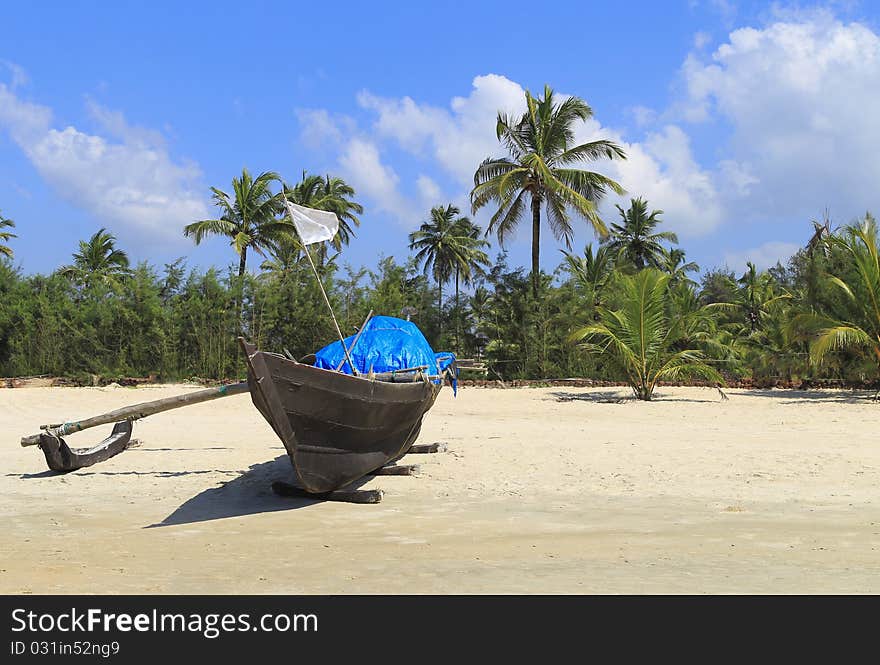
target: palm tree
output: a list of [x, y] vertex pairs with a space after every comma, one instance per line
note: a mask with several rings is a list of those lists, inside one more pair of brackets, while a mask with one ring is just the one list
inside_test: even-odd
[[741, 311], [745, 317], [748, 334], [756, 333], [764, 320], [770, 318], [775, 309], [782, 301], [791, 299], [791, 294], [784, 291], [780, 293], [771, 275], [765, 271], [759, 273], [752, 262], [747, 262], [747, 269], [743, 275], [738, 281], [739, 286], [732, 303], [714, 303], [708, 306], [715, 308]]
[[826, 241], [832, 234], [830, 212], [827, 208], [823, 214], [823, 219], [821, 223], [815, 220], [810, 220], [813, 227], [813, 233], [806, 246], [807, 252], [812, 256], [816, 250], [821, 248], [826, 257], [828, 254], [828, 247]]
[[589, 119], [593, 114], [592, 109], [581, 99], [573, 96], [557, 104], [552, 88], [545, 86], [543, 98], [535, 98], [526, 90], [527, 111], [517, 120], [498, 112], [496, 127], [496, 136], [508, 153], [508, 157], [486, 158], [476, 170], [470, 198], [474, 213], [491, 202], [498, 206], [489, 223], [487, 233], [495, 233], [502, 244], [523, 217], [528, 201], [532, 216], [532, 282], [534, 298], [538, 294], [541, 211], [543, 205], [554, 238], [563, 241], [570, 251], [573, 232], [568, 211], [572, 209], [588, 221], [599, 236], [606, 236], [607, 230], [597, 211], [597, 204], [609, 189], [619, 194], [623, 193], [622, 187], [611, 179], [598, 173], [571, 168], [572, 164], [584, 161], [593, 161], [601, 157], [626, 159], [623, 149], [610, 140], [598, 140], [573, 146], [575, 124]]
[[626, 211], [619, 205], [615, 205], [621, 217], [621, 224], [612, 224], [610, 237], [607, 242], [608, 247], [617, 255], [619, 262], [628, 262], [638, 270], [650, 267], [661, 269], [665, 262], [666, 250], [660, 243], [663, 241], [678, 244], [677, 234], [667, 231], [655, 232], [661, 221], [658, 217], [663, 214], [663, 210], [654, 210], [648, 213], [647, 201], [641, 198], [635, 198], [630, 200], [630, 206]]
[[670, 277], [671, 284], [686, 283], [696, 287], [696, 282], [687, 276], [687, 272], [697, 272], [701, 269], [698, 264], [692, 261], [686, 261], [686, 254], [684, 250], [679, 248], [671, 248], [668, 250], [664, 250], [664, 260], [661, 267]]
[[475, 278], [485, 275], [484, 267], [490, 266], [490, 260], [484, 249], [489, 246], [489, 242], [481, 238], [481, 229], [467, 217], [459, 217], [455, 224], [454, 232], [458, 238], [463, 250], [460, 261], [455, 262], [454, 268], [456, 326], [456, 348], [460, 351], [461, 329], [460, 282], [466, 285], [472, 284]]
[[806, 257], [806, 300], [809, 307], [814, 308], [818, 305], [819, 287], [822, 280], [823, 265], [830, 257], [830, 244], [828, 240], [833, 234], [829, 210], [825, 209], [821, 223], [815, 220], [811, 220], [813, 232], [805, 247]]
[[826, 318], [810, 348], [811, 358], [815, 364], [820, 364], [829, 352], [845, 349], [867, 352], [872, 355], [880, 370], [880, 254], [878, 250], [878, 226], [873, 216], [867, 213], [861, 223], [846, 227], [841, 235], [830, 235], [829, 241], [833, 247], [839, 248], [851, 260], [854, 271], [848, 282], [834, 275], [828, 277], [829, 284], [844, 292], [849, 307], [848, 316], [840, 319]]
[[592, 243], [585, 246], [583, 257], [560, 249], [564, 256], [564, 269], [568, 271], [574, 280], [576, 285], [592, 302], [594, 317], [598, 321], [598, 310], [604, 303], [604, 292], [611, 279], [614, 265], [612, 256], [606, 245], [600, 245], [594, 254]]
[[[0, 229], [7, 228], [14, 228], [15, 224], [13, 220], [5, 218], [0, 213]], [[0, 244], [0, 255], [12, 258], [13, 254], [13, 250], [6, 245]], [[18, 236], [8, 231], [0, 231], [0, 241], [5, 242]]]
[[86, 241], [79, 241], [79, 251], [73, 254], [73, 264], [61, 268], [59, 272], [73, 281], [88, 286], [98, 282], [102, 283], [113, 288], [117, 288], [125, 278], [131, 274], [127, 253], [115, 247], [116, 237], [105, 229], [101, 228]]
[[275, 218], [279, 210], [280, 196], [271, 192], [270, 185], [273, 180], [280, 180], [278, 174], [271, 172], [261, 173], [255, 180], [245, 167], [240, 178], [232, 179], [233, 197], [218, 188], [212, 187], [212, 199], [222, 212], [219, 219], [197, 221], [184, 227], [184, 236], [193, 238], [197, 246], [207, 235], [227, 236], [239, 257], [239, 277], [243, 277], [246, 270], [247, 252], [250, 247], [261, 254], [283, 235], [291, 232], [291, 224]]
[[486, 243], [478, 237], [479, 229], [474, 233], [475, 228], [467, 217], [460, 217], [460, 209], [450, 203], [446, 206], [437, 206], [431, 209], [431, 220], [423, 223], [418, 230], [409, 235], [409, 250], [416, 251], [415, 260], [423, 265], [425, 274], [431, 273], [438, 285], [438, 323], [442, 318], [442, 286], [454, 275], [460, 275], [468, 281], [480, 265], [488, 265], [489, 260], [482, 248]]
[[455, 305], [458, 309], [460, 302], [460, 281], [465, 285], [470, 285], [475, 278], [485, 274], [483, 267], [490, 265], [490, 260], [484, 249], [489, 246], [489, 242], [480, 237], [481, 228], [475, 224], [467, 217], [459, 217], [456, 222], [454, 232], [463, 246], [463, 262], [457, 262], [454, 266], [455, 296]]
[[675, 348], [684, 331], [668, 313], [666, 307], [670, 277], [656, 269], [648, 268], [632, 275], [626, 275], [621, 278], [622, 293], [620, 310], [601, 309], [599, 321], [576, 330], [569, 339], [581, 343], [582, 348], [607, 360], [625, 376], [637, 399], [651, 401], [657, 383], [666, 380], [679, 380], [685, 377], [696, 376], [721, 384], [724, 380], [715, 369], [705, 363], [705, 353], [697, 348]]
[[260, 271], [281, 277], [286, 277], [292, 274], [297, 270], [303, 251], [303, 246], [298, 237], [292, 234], [285, 234], [272, 242], [268, 248], [269, 256], [260, 264]]
[[474, 327], [478, 332], [482, 332], [482, 327], [492, 316], [493, 295], [484, 285], [479, 285], [474, 289], [474, 293], [469, 299], [469, 307], [474, 323]]
[[[283, 190], [288, 200], [299, 205], [319, 210], [334, 212], [339, 220], [339, 230], [330, 242], [338, 252], [344, 245], [348, 245], [355, 234], [353, 228], [360, 225], [360, 219], [356, 216], [363, 213], [363, 206], [353, 201], [355, 190], [342, 179], [337, 177], [310, 175], [303, 171], [302, 180], [293, 187], [284, 185]], [[320, 258], [323, 263], [325, 252], [322, 243]]]

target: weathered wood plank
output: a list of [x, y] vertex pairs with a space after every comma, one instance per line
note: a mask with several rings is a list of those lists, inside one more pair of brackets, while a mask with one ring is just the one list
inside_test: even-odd
[[436, 443], [424, 444], [415, 444], [408, 450], [406, 454], [425, 454], [442, 453], [448, 451], [448, 446], [446, 442], [434, 442]]
[[384, 494], [382, 490], [376, 489], [365, 490], [355, 489], [350, 490], [342, 489], [320, 494], [310, 493], [295, 485], [282, 481], [274, 481], [271, 488], [278, 496], [304, 498], [321, 501], [332, 501], [365, 504], [375, 504], [381, 502]]
[[408, 465], [390, 464], [379, 468], [370, 473], [373, 475], [404, 475], [409, 476], [418, 475], [420, 472], [420, 465]]

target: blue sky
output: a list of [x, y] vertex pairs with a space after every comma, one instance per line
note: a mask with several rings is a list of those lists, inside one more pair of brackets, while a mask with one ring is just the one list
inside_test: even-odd
[[[6, 3], [0, 45], [0, 213], [16, 221], [15, 259], [25, 272], [47, 272], [68, 261], [78, 241], [103, 226], [115, 233], [132, 258], [160, 264], [187, 255], [189, 266], [229, 265], [234, 259], [227, 244], [217, 239], [196, 247], [180, 233], [184, 224], [213, 214], [208, 187], [226, 188], [245, 165], [254, 173], [272, 169], [295, 181], [303, 170], [341, 175], [354, 185], [365, 210], [360, 231], [341, 261], [372, 266], [380, 254], [406, 256], [406, 235], [424, 219], [431, 206], [452, 201], [466, 208], [468, 183], [479, 160], [499, 153], [492, 131], [497, 110], [520, 111], [524, 88], [539, 92], [546, 82], [562, 94], [580, 95], [594, 108], [595, 118], [578, 129], [578, 138], [606, 137], [620, 141], [631, 157], [625, 162], [590, 166], [623, 182], [630, 196], [646, 195], [652, 207], [664, 209], [665, 228], [678, 232], [689, 257], [706, 267], [724, 264], [739, 269], [748, 258], [766, 266], [791, 253], [809, 237], [810, 224], [828, 208], [835, 223], [848, 223], [867, 209], [880, 210], [880, 10], [870, 2], [805, 5], [685, 0], [617, 3], [558, 2], [541, 4], [512, 2], [353, 3], [227, 2]], [[528, 264], [528, 225], [508, 244], [513, 264]], [[558, 243], [545, 231], [541, 263], [548, 269], [559, 263]], [[594, 238], [578, 220], [575, 250]], [[607, 222], [617, 218], [610, 200], [601, 208]]]

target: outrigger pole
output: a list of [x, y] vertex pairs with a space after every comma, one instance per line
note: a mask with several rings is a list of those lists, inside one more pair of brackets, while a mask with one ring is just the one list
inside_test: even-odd
[[[43, 433], [22, 437], [21, 446], [39, 446], [44, 454], [48, 466], [52, 471], [66, 472], [89, 466], [106, 460], [124, 451], [131, 445], [132, 422], [141, 418], [184, 406], [248, 392], [249, 388], [247, 381], [234, 384], [220, 386], [125, 407], [103, 414], [82, 420], [41, 426]], [[109, 423], [115, 423], [111, 435], [98, 444], [90, 448], [71, 448], [65, 441], [63, 436]]]
[[110, 412], [82, 420], [41, 426], [43, 433], [21, 438], [21, 447], [40, 445], [45, 437], [60, 437], [94, 427], [111, 423], [130, 422], [168, 410], [238, 394], [249, 392], [247, 381], [239, 383], [214, 387], [182, 395], [165, 398], [121, 408]]
[[344, 352], [345, 357], [355, 376], [360, 375], [352, 362], [337, 320], [313, 260], [309, 251], [308, 245], [302, 237], [296, 224], [293, 213], [286, 196], [283, 182], [282, 181], [281, 196], [286, 208], [292, 224], [303, 245], [303, 250], [307, 257], [316, 279], [318, 285], [329, 311]]

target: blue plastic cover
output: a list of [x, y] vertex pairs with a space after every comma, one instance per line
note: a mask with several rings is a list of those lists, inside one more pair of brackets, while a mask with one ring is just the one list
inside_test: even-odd
[[[374, 316], [367, 323], [352, 349], [356, 335], [349, 336], [344, 341], [352, 361], [358, 372], [364, 375], [370, 371], [381, 373], [422, 366], [427, 366], [425, 373], [438, 376], [454, 362], [455, 356], [450, 352], [435, 353], [420, 330], [414, 323], [393, 317], [383, 316]], [[334, 370], [342, 363], [341, 371], [348, 374], [353, 374], [348, 362], [342, 362], [345, 356], [341, 341], [336, 341], [316, 352], [315, 367]]]

